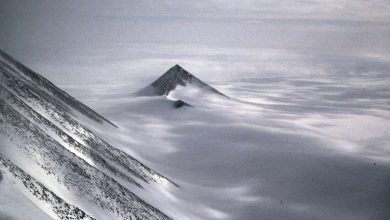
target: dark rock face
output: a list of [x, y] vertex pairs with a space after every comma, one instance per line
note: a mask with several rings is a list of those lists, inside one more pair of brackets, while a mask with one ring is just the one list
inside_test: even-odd
[[175, 65], [150, 85], [154, 88], [155, 93], [158, 95], [167, 95], [179, 85], [182, 86], [186, 86], [187, 84], [191, 84], [209, 91], [216, 94], [227, 97], [227, 96], [202, 81], [188, 72], [180, 66], [179, 65]]
[[174, 101], [174, 107], [176, 108], [180, 108], [184, 106], [191, 106], [191, 105], [181, 100], [176, 100], [178, 101]]
[[45, 173], [45, 177], [38, 176], [34, 173], [26, 173], [22, 167], [17, 167], [5, 155], [1, 155], [3, 146], [0, 146], [0, 172], [11, 172], [15, 181], [21, 181], [27, 190], [57, 213], [59, 219], [90, 219], [86, 214], [89, 210], [80, 210], [76, 204], [70, 204], [63, 202], [61, 197], [48, 190], [39, 182], [39, 178], [53, 177], [59, 185], [63, 185], [73, 194], [82, 198], [91, 206], [95, 206], [124, 220], [133, 219], [171, 219], [159, 210], [153, 207], [129, 190], [128, 185], [142, 189], [144, 184], [151, 182], [174, 183], [126, 153], [112, 146], [83, 125], [76, 117], [70, 114], [75, 110], [88, 117], [100, 122], [108, 121], [80, 102], [56, 87], [46, 79], [28, 69], [4, 53], [0, 51], [0, 135], [8, 140], [18, 151], [18, 157], [35, 166]]

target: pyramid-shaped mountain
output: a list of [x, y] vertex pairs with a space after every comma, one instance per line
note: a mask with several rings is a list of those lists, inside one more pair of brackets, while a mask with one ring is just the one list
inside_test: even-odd
[[[0, 189], [0, 197], [9, 198], [11, 204], [24, 203], [31, 207], [39, 207], [41, 215], [48, 218], [35, 217], [38, 219], [171, 219], [166, 215], [149, 204], [133, 192], [134, 188], [139, 191], [147, 185], [153, 183], [172, 183], [171, 181], [142, 163], [130, 155], [106, 142], [101, 137], [91, 130], [103, 123], [112, 123], [82, 103], [60, 89], [43, 77], [29, 69], [0, 50]], [[29, 215], [37, 213], [23, 208], [22, 219], [35, 219]], [[19, 218], [6, 213], [6, 219]], [[90, 118], [99, 123], [90, 123]], [[13, 211], [19, 207], [11, 207]], [[1, 220], [4, 213], [0, 213]]]
[[219, 95], [228, 97], [222, 93], [199, 79], [184, 69], [180, 66], [176, 64], [176, 65], [171, 68], [150, 85], [153, 89], [156, 95], [168, 95], [172, 91], [178, 86], [184, 86], [191, 85], [211, 92]]

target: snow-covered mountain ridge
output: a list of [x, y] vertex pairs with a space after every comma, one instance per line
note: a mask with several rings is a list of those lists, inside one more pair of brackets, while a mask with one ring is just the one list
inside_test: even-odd
[[0, 50], [0, 113], [1, 161], [0, 172], [4, 174], [3, 178], [7, 178], [13, 182], [22, 182], [18, 188], [28, 198], [45, 213], [56, 219], [85, 219], [89, 218], [104, 219], [171, 219], [166, 215], [150, 205], [132, 191], [142, 189], [145, 184], [174, 184], [162, 175], [146, 166], [131, 156], [106, 142], [84, 125], [88, 121], [94, 121], [94, 126], [115, 125], [85, 105], [58, 88], [49, 81], [21, 64]]

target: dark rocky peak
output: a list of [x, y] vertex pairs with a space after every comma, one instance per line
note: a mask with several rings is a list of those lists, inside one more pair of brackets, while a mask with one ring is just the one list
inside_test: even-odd
[[193, 85], [197, 87], [205, 89], [216, 94], [221, 95], [227, 97], [227, 96], [202, 81], [181, 67], [181, 66], [177, 64], [171, 68], [150, 85], [154, 88], [154, 92], [158, 95], [167, 95], [179, 85], [182, 86], [186, 86], [189, 84]]
[[182, 100], [177, 100], [173, 102], [173, 106], [176, 108], [179, 108], [187, 106], [188, 107], [192, 107], [192, 105], [191, 105], [186, 102]]

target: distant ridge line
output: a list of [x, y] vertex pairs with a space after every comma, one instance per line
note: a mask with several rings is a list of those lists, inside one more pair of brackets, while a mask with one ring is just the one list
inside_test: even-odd
[[21, 72], [35, 83], [49, 90], [52, 94], [54, 96], [60, 100], [67, 104], [76, 110], [93, 120], [100, 123], [106, 122], [117, 128], [119, 127], [83, 103], [74, 98], [66, 92], [56, 86], [51, 82], [41, 75], [30, 69], [22, 64], [14, 58], [9, 55], [0, 49], [0, 55], [8, 61], [12, 63]]

